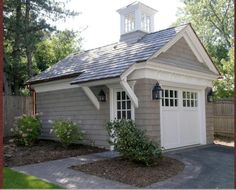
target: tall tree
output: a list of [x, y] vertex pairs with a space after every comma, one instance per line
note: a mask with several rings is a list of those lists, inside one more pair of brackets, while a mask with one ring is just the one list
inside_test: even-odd
[[59, 31], [54, 33], [53, 35], [49, 36], [37, 44], [36, 49], [34, 54], [34, 58], [39, 72], [44, 70], [56, 63], [60, 60], [64, 58], [71, 53], [80, 51], [81, 45], [80, 43], [82, 39], [81, 38], [78, 32], [71, 31], [67, 30], [63, 31]]
[[45, 32], [50, 32], [56, 30], [56, 27], [52, 23], [58, 20], [65, 19], [70, 16], [75, 16], [79, 13], [65, 9], [65, 3], [68, 1], [52, 0], [4, 0], [4, 44], [5, 70], [9, 83], [14, 94], [19, 94], [20, 90], [23, 86], [24, 82], [34, 74], [33, 67], [33, 55], [37, 44], [43, 39]]
[[[215, 81], [214, 86], [215, 91], [220, 90], [220, 93], [216, 93], [218, 98], [224, 97], [228, 97], [232, 93], [227, 91], [228, 88], [222, 88], [222, 84], [223, 85], [234, 87], [230, 79], [233, 75], [232, 71], [228, 73], [230, 74], [225, 75], [225, 64], [233, 68], [233, 65], [229, 63], [234, 56], [229, 53], [230, 50], [233, 46], [233, 42], [234, 4], [233, 0], [183, 0], [184, 7], [179, 10], [178, 15], [177, 13], [178, 18], [174, 25], [177, 25], [190, 22], [196, 31], [198, 35], [208, 51], [214, 62], [222, 74], [224, 75], [222, 81]], [[224, 89], [224, 93], [221, 91]]]

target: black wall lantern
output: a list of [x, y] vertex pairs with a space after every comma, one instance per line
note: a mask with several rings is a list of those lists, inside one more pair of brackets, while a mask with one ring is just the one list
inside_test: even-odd
[[209, 102], [213, 102], [213, 97], [214, 93], [213, 93], [212, 89], [208, 92], [207, 97], [207, 101]]
[[157, 100], [162, 98], [162, 93], [163, 89], [161, 87], [158, 82], [157, 82], [153, 89], [152, 90], [152, 96], [153, 100]]
[[101, 89], [98, 95], [99, 97], [99, 101], [101, 102], [105, 102], [106, 100], [106, 96], [104, 91], [102, 90]]

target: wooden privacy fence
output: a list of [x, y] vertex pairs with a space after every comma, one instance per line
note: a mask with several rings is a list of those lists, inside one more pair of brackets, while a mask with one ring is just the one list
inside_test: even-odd
[[32, 114], [33, 112], [33, 104], [32, 97], [28, 96], [29, 97], [23, 96], [4, 96], [4, 137], [10, 136], [11, 134], [10, 129], [13, 128], [15, 119], [15, 117], [19, 116], [23, 114]]
[[229, 100], [220, 100], [213, 102], [213, 117], [214, 133], [217, 135], [225, 136], [229, 137], [233, 137], [234, 135], [234, 101], [231, 99], [227, 99]]

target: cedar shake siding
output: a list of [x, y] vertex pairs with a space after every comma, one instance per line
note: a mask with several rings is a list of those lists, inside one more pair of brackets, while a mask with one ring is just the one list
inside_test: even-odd
[[152, 100], [152, 90], [157, 81], [152, 79], [140, 79], [138, 80], [137, 80], [134, 87], [134, 91], [137, 96], [139, 100], [139, 106], [135, 111], [135, 122], [138, 128], [145, 129], [146, 131], [147, 136], [149, 136], [152, 140], [157, 142], [160, 143], [160, 101], [158, 100]]
[[[108, 139], [108, 135], [105, 127], [107, 122], [109, 121], [109, 100], [100, 103], [100, 110], [97, 110], [88, 98], [81, 88], [73, 88], [71, 89], [61, 90], [41, 93], [37, 93], [37, 112], [42, 112], [42, 124], [43, 122], [42, 138], [50, 139], [55, 138], [50, 132], [52, 125], [49, 121], [53, 121], [59, 119], [68, 119], [80, 124], [81, 129], [85, 132], [85, 139], [82, 143], [109, 148]], [[95, 95], [97, 96], [100, 90], [103, 89], [106, 94], [108, 99], [109, 95], [108, 87], [103, 86], [99, 86], [101, 87], [91, 88]]]
[[195, 71], [199, 71], [205, 73], [211, 73], [211, 72], [205, 64], [199, 62], [196, 57], [187, 43], [184, 38], [181, 38], [180, 40], [176, 42], [173, 46], [164, 53], [161, 53], [155, 60], [156, 62], [167, 65], [174, 66], [179, 68], [192, 70]]

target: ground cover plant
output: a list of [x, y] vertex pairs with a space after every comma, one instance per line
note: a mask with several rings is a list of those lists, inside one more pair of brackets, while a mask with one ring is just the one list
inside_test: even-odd
[[4, 168], [3, 186], [4, 189], [62, 189], [60, 186], [44, 181], [32, 176], [17, 172], [9, 168]]

